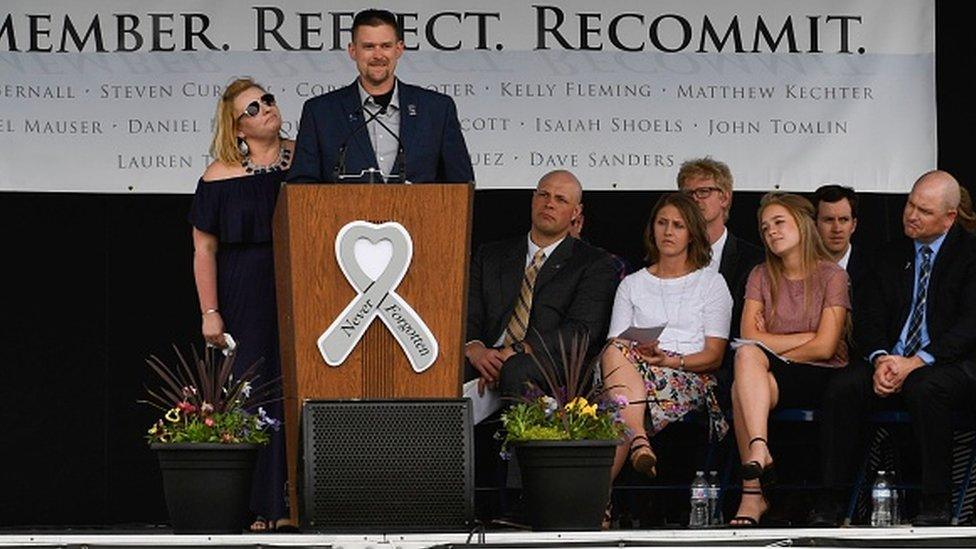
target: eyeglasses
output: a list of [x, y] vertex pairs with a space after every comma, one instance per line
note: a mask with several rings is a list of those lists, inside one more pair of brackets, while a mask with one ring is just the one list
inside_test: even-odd
[[708, 198], [714, 192], [718, 191], [722, 191], [722, 189], [714, 186], [710, 186], [708, 187], [701, 187], [694, 189], [687, 189], [682, 192], [687, 195], [692, 196], [697, 199], [703, 200]]
[[259, 101], [269, 107], [274, 106], [276, 102], [274, 95], [270, 93], [266, 93], [257, 100], [251, 102], [247, 105], [242, 113], [237, 117], [237, 121], [246, 116], [249, 117], [254, 117], [258, 115], [261, 110]]

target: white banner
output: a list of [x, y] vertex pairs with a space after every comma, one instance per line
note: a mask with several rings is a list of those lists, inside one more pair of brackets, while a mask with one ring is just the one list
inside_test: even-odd
[[[549, 169], [569, 168], [579, 175], [587, 189], [672, 189], [680, 162], [706, 154], [730, 164], [739, 190], [809, 190], [830, 181], [866, 191], [905, 192], [919, 174], [936, 166], [934, 3], [930, 0], [766, 0], [715, 2], [663, 1], [541, 1], [401, 0], [389, 6], [402, 17], [407, 49], [396, 71], [400, 79], [446, 93], [455, 99], [480, 189], [530, 187]], [[364, 5], [349, 1], [276, 0], [254, 4], [231, 0], [141, 2], [100, 0], [72, 3], [50, 0], [5, 0], [0, 11], [0, 190], [95, 192], [191, 193], [206, 165], [213, 113], [222, 88], [236, 76], [252, 76], [276, 95], [292, 138], [305, 99], [351, 83], [357, 74], [345, 51], [353, 14]]]

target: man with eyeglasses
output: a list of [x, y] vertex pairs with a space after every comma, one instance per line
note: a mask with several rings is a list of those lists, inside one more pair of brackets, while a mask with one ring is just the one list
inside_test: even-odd
[[731, 333], [732, 337], [738, 337], [746, 280], [753, 267], [764, 260], [762, 249], [731, 234], [726, 227], [732, 200], [733, 179], [729, 168], [725, 163], [706, 157], [684, 161], [676, 178], [679, 190], [691, 196], [699, 206], [706, 223], [712, 251], [712, 259], [708, 268], [719, 271], [726, 281], [734, 300]]
[[288, 178], [289, 182], [370, 182], [389, 181], [463, 183], [474, 181], [473, 170], [453, 99], [443, 94], [401, 82], [394, 76], [397, 63], [404, 50], [403, 36], [396, 15], [386, 10], [367, 9], [356, 14], [352, 28], [352, 39], [347, 48], [350, 57], [356, 64], [360, 76], [351, 85], [305, 101], [296, 143], [295, 157]]
[[[733, 306], [729, 338], [739, 337], [746, 282], [752, 269], [764, 260], [763, 251], [756, 246], [731, 234], [726, 227], [732, 200], [733, 178], [729, 168], [726, 164], [708, 157], [686, 160], [680, 167], [677, 177], [677, 185], [680, 191], [690, 195], [698, 205], [705, 220], [712, 251], [711, 262], [707, 268], [719, 271], [724, 278], [733, 297]], [[717, 395], [723, 407], [731, 407], [729, 392], [731, 377], [733, 352], [727, 351], [721, 368], [716, 374], [719, 385]]]

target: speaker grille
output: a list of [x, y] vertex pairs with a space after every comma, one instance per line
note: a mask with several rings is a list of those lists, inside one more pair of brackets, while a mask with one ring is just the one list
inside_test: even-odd
[[387, 401], [307, 401], [303, 407], [303, 463], [302, 528], [308, 530], [330, 532], [416, 532], [465, 530], [473, 515], [473, 485], [471, 413], [469, 400], [391, 400]]

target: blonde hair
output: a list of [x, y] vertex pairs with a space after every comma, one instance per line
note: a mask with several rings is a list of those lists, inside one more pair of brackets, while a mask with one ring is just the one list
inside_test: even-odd
[[215, 160], [228, 164], [240, 164], [245, 160], [239, 149], [237, 143], [237, 117], [234, 113], [234, 101], [238, 95], [251, 88], [258, 88], [263, 92], [267, 92], [263, 87], [250, 78], [241, 78], [233, 81], [225, 89], [218, 101], [216, 109], [214, 133], [210, 147], [210, 154]]
[[815, 226], [815, 211], [810, 201], [798, 195], [779, 192], [770, 192], [762, 197], [757, 215], [760, 235], [764, 245], [766, 259], [764, 264], [771, 288], [773, 318], [767, 319], [770, 328], [775, 324], [775, 319], [780, 277], [784, 275], [783, 259], [773, 253], [766, 244], [762, 228], [762, 214], [768, 207], [777, 205], [786, 209], [798, 227], [800, 254], [800, 263], [803, 275], [804, 295], [804, 313], [810, 304], [810, 289], [808, 284], [810, 277], [816, 273], [817, 265], [820, 261], [832, 261], [830, 256]]
[[729, 166], [723, 162], [707, 157], [687, 160], [681, 164], [677, 177], [677, 187], [682, 191], [686, 181], [699, 178], [712, 179], [718, 188], [728, 195], [729, 200], [724, 212], [724, 220], [728, 220], [732, 201], [733, 179]]

